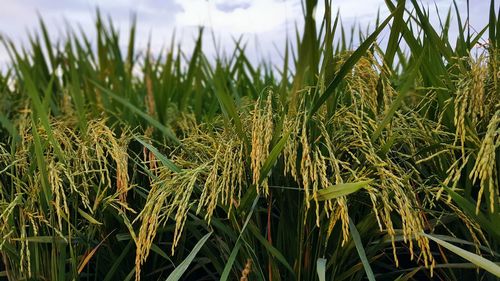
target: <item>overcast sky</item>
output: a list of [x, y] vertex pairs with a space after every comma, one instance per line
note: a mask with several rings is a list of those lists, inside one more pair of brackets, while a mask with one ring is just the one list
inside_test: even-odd
[[[53, 38], [61, 38], [64, 34], [67, 23], [73, 26], [80, 25], [92, 39], [94, 32], [95, 8], [99, 7], [103, 15], [109, 15], [125, 36], [128, 29], [132, 13], [136, 14], [138, 23], [137, 42], [139, 49], [144, 48], [151, 33], [153, 51], [158, 52], [163, 47], [168, 47], [174, 30], [183, 47], [189, 53], [193, 46], [198, 27], [202, 25], [212, 29], [223, 48], [232, 48], [232, 38], [242, 35], [248, 44], [249, 55], [254, 60], [269, 58], [276, 62], [279, 61], [278, 50], [283, 48], [287, 34], [293, 38], [296, 22], [301, 28], [302, 14], [300, 0], [119, 0], [64, 0], [0, 0], [0, 33], [18, 42], [25, 42], [28, 33], [37, 29], [38, 13], [45, 19]], [[383, 0], [333, 0], [335, 12], [339, 8], [344, 25], [349, 26], [355, 23], [365, 27], [369, 24], [373, 25], [378, 9], [383, 16], [388, 14]], [[471, 25], [479, 29], [487, 24], [490, 0], [471, 0]], [[436, 0], [436, 4], [443, 15], [452, 4], [452, 0]], [[209, 55], [214, 53], [211, 37], [206, 35], [204, 48]], [[5, 50], [0, 46], [0, 66], [3, 70], [8, 60]], [[464, 16], [466, 15], [466, 0], [457, 0], [459, 8]], [[434, 1], [422, 0], [423, 5], [429, 6], [431, 12], [435, 13]], [[317, 12], [319, 19], [322, 15], [324, 8], [319, 6]], [[453, 25], [452, 36], [456, 34], [456, 29]], [[437, 16], [432, 20], [437, 24]], [[127, 41], [123, 35], [123, 45]]]

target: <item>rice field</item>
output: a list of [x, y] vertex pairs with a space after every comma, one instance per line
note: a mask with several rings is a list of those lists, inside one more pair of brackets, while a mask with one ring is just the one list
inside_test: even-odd
[[[96, 41], [77, 31], [69, 31], [66, 39], [54, 43], [43, 21], [24, 49], [3, 36], [0, 40], [12, 60], [0, 77], [0, 276], [5, 280], [354, 280], [498, 280], [500, 273], [500, 8], [491, 0], [488, 25], [471, 30], [467, 18], [454, 4], [438, 26], [430, 24], [432, 11], [415, 0], [385, 1], [391, 15], [378, 19], [370, 32], [356, 34], [343, 27], [339, 14], [332, 13], [330, 1], [325, 1], [326, 11], [321, 19], [313, 16], [317, 0], [304, 1], [304, 24], [284, 49], [282, 64], [252, 63], [246, 55], [245, 42], [236, 40], [233, 51], [226, 56], [208, 57], [204, 51], [202, 28], [192, 52], [186, 54], [173, 41], [170, 48], [156, 56], [136, 51], [135, 24], [129, 29], [127, 49], [121, 48], [119, 31], [96, 12]], [[450, 25], [456, 25], [460, 33], [457, 39], [449, 40]], [[380, 36], [384, 31], [388, 36], [382, 44]], [[359, 38], [359, 46], [347, 38]]]

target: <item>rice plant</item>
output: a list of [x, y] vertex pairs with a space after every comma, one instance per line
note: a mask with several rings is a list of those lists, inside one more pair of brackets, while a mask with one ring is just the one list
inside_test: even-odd
[[[286, 42], [282, 66], [264, 62], [252, 65], [245, 52], [245, 41], [237, 40], [230, 56], [210, 58], [204, 53], [202, 28], [192, 53], [186, 55], [173, 41], [169, 50], [157, 56], [135, 51], [135, 24], [130, 28], [128, 49], [121, 49], [119, 32], [96, 12], [96, 43], [83, 34], [69, 30], [67, 39], [53, 43], [42, 19], [39, 33], [31, 36], [29, 46], [23, 49], [6, 38], [0, 38], [12, 60], [0, 77], [0, 223], [1, 275], [8, 280], [433, 280], [496, 280], [500, 276], [499, 255], [500, 223], [499, 183], [500, 179], [500, 12], [494, 0], [490, 1], [489, 24], [471, 33], [455, 2], [439, 27], [430, 23], [431, 11], [414, 0], [385, 1], [391, 15], [379, 20], [371, 33], [359, 32], [360, 46], [349, 43], [339, 15], [332, 10], [330, 1], [325, 1], [325, 13], [318, 23], [313, 15], [318, 1], [304, 1], [304, 25], [294, 44]], [[456, 24], [460, 33], [455, 42], [449, 41], [450, 24]], [[385, 43], [379, 39], [383, 30], [390, 35]]]

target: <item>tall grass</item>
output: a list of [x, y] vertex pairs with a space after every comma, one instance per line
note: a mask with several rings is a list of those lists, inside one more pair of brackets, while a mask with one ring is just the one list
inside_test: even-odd
[[[4, 37], [2, 41], [13, 62], [0, 77], [0, 198], [2, 274], [9, 280], [268, 280], [495, 280], [500, 276], [498, 262], [499, 257], [500, 93], [500, 13], [492, 0], [488, 25], [472, 34], [455, 4], [438, 28], [430, 23], [430, 12], [415, 1], [385, 1], [391, 15], [380, 20], [371, 34], [360, 34], [361, 43], [356, 49], [347, 40], [339, 15], [333, 16], [330, 1], [325, 1], [326, 13], [318, 26], [313, 14], [318, 1], [304, 1], [304, 28], [297, 36], [295, 49], [286, 41], [283, 66], [250, 63], [242, 41], [235, 41], [234, 52], [225, 57], [208, 58], [203, 50], [203, 28], [191, 54], [185, 54], [172, 42], [171, 48], [157, 57], [135, 52], [135, 25], [130, 29], [128, 48], [123, 52], [117, 30], [97, 13], [95, 44], [83, 33], [69, 32], [66, 40], [54, 43], [42, 20], [39, 33], [30, 38], [30, 48], [20, 48]], [[448, 32], [451, 24], [457, 24], [460, 33], [455, 42], [450, 42]], [[379, 35], [385, 30], [390, 31], [387, 44], [379, 44]]]

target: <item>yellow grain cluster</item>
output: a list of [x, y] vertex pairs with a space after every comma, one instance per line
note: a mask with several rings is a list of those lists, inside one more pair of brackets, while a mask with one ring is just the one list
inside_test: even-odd
[[197, 212], [198, 213], [205, 208], [205, 218], [209, 222], [219, 201], [223, 204], [229, 207], [228, 216], [234, 205], [238, 204], [241, 194], [245, 175], [244, 158], [244, 145], [240, 140], [234, 139], [228, 139], [227, 141], [223, 141], [216, 143], [217, 151], [213, 159], [210, 170], [206, 179], [202, 194], [198, 205]]
[[[321, 109], [312, 120], [307, 120], [301, 103], [296, 114], [285, 116], [284, 127], [293, 129], [283, 151], [284, 167], [284, 174], [291, 175], [303, 190], [305, 195], [305, 205], [307, 209], [312, 207], [311, 202], [315, 203], [316, 225], [321, 226], [320, 212], [323, 207], [328, 221], [328, 234], [330, 235], [337, 222], [341, 224], [343, 244], [350, 239], [348, 205], [348, 196], [342, 196], [322, 202], [318, 202], [318, 191], [330, 186], [350, 182], [356, 182], [369, 179], [373, 180], [367, 189], [375, 216], [381, 231], [388, 233], [392, 240], [395, 260], [397, 261], [395, 240], [398, 235], [402, 234], [404, 242], [408, 243], [412, 257], [417, 256], [414, 244], [419, 247], [418, 256], [423, 259], [426, 266], [434, 266], [434, 261], [431, 254], [428, 239], [419, 234], [424, 231], [424, 218], [410, 177], [411, 171], [405, 170], [397, 163], [393, 163], [390, 158], [381, 158], [377, 151], [381, 150], [370, 141], [371, 133], [378, 127], [378, 122], [367, 114], [367, 109], [376, 115], [380, 107], [382, 116], [390, 109], [392, 99], [387, 97], [378, 102], [375, 89], [379, 79], [377, 71], [383, 68], [371, 57], [361, 59], [354, 69], [353, 74], [347, 78], [348, 90], [344, 95], [352, 96], [352, 104], [347, 107], [339, 106], [333, 116], [327, 118], [326, 110]], [[428, 124], [419, 121], [416, 125], [422, 128], [414, 128], [413, 115], [404, 116], [395, 114], [393, 125], [387, 128], [384, 136], [407, 138], [414, 135], [415, 139], [410, 141], [410, 148], [416, 153], [411, 142], [417, 142], [421, 138], [428, 138], [424, 129]], [[395, 92], [388, 81], [382, 79], [382, 88], [392, 96]], [[401, 234], [396, 230], [392, 218], [397, 213], [401, 219]], [[311, 124], [322, 133], [313, 138], [309, 131]]]
[[482, 197], [485, 191], [488, 191], [489, 195], [489, 211], [493, 213], [495, 210], [495, 203], [498, 199], [499, 193], [498, 186], [499, 186], [496, 163], [496, 152], [500, 146], [500, 110], [498, 110], [488, 124], [487, 131], [481, 144], [474, 167], [469, 177], [475, 182], [478, 178], [480, 181], [480, 187], [477, 200], [476, 213], [479, 212]]
[[272, 92], [268, 92], [267, 98], [264, 103], [259, 99], [257, 100], [253, 114], [252, 126], [251, 151], [250, 160], [251, 158], [251, 166], [253, 174], [253, 183], [256, 187], [259, 194], [263, 191], [267, 195], [269, 191], [267, 176], [260, 182], [261, 178], [261, 170], [262, 166], [268, 157], [270, 149], [270, 145], [273, 135], [273, 127], [274, 129], [273, 121]]
[[[352, 100], [354, 104], [358, 103], [361, 108], [366, 107], [372, 112], [377, 112], [378, 101], [377, 98], [377, 86], [379, 78], [379, 74], [377, 72], [380, 68], [372, 54], [367, 54], [366, 56], [362, 57], [354, 67], [352, 74], [346, 78], [348, 92], [353, 96]], [[390, 95], [384, 98], [391, 98]]]
[[454, 123], [456, 127], [456, 135], [455, 142], [459, 140], [462, 147], [462, 153], [465, 154], [464, 147], [467, 134], [467, 122], [470, 122], [469, 128], [474, 130], [478, 122], [485, 114], [485, 103], [487, 100], [485, 88], [485, 83], [487, 75], [487, 66], [484, 62], [484, 57], [481, 57], [476, 60], [467, 60], [472, 68], [468, 71], [461, 71], [462, 75], [458, 80], [456, 96], [454, 102], [455, 115], [454, 116]]
[[136, 280], [140, 280], [140, 267], [147, 259], [158, 228], [168, 222], [170, 217], [175, 220], [174, 236], [171, 251], [174, 252], [183, 230], [190, 209], [195, 208], [197, 214], [202, 213], [209, 223], [217, 206], [227, 206], [228, 216], [233, 206], [238, 206], [243, 187], [246, 186], [245, 163], [244, 156], [245, 148], [242, 141], [235, 135], [234, 131], [215, 128], [207, 125], [197, 124], [193, 116], [183, 114], [176, 123], [181, 135], [185, 135], [180, 145], [171, 152], [170, 157], [174, 164], [180, 168], [180, 172], [172, 171], [169, 167], [161, 165], [154, 157], [155, 164], [148, 167], [156, 167], [150, 171], [155, 176], [150, 179], [152, 188], [149, 192], [145, 206], [134, 222], [140, 221], [139, 233], [135, 239], [136, 247]]
[[[423, 261], [426, 266], [433, 268], [435, 262], [430, 251], [429, 240], [420, 234], [429, 227], [423, 208], [428, 204], [434, 204], [432, 197], [436, 193], [420, 193], [419, 188], [429, 188], [413, 167], [399, 162], [417, 153], [423, 142], [429, 145], [433, 142], [433, 137], [452, 138], [454, 134], [441, 131], [440, 124], [420, 117], [417, 112], [409, 111], [404, 114], [396, 112], [378, 140], [372, 141], [371, 136], [391, 107], [394, 98], [376, 99], [376, 86], [380, 81], [383, 91], [393, 98], [395, 91], [385, 77], [379, 81], [379, 72], [384, 69], [372, 56], [360, 61], [346, 82], [350, 85], [341, 98], [349, 95], [354, 101], [347, 106], [340, 104], [332, 116], [323, 106], [313, 118], [308, 120], [305, 98], [300, 97], [296, 111], [284, 115], [283, 126], [291, 132], [278, 161], [284, 164], [273, 168], [292, 178], [304, 194], [304, 205], [307, 210], [314, 209], [316, 226], [327, 225], [327, 232], [330, 236], [335, 226], [340, 224], [343, 245], [350, 239], [349, 220], [349, 196], [341, 196], [326, 200], [319, 200], [318, 193], [323, 189], [346, 183], [372, 180], [363, 193], [371, 199], [373, 212], [380, 230], [388, 234], [392, 241], [394, 257], [397, 264], [396, 241], [400, 236], [408, 246], [412, 257]], [[182, 231], [189, 208], [193, 207], [209, 221], [218, 206], [227, 207], [228, 214], [234, 206], [238, 206], [242, 192], [247, 186], [255, 185], [260, 194], [267, 195], [269, 191], [269, 177], [261, 175], [262, 166], [269, 156], [275, 127], [271, 95], [264, 100], [259, 99], [248, 111], [242, 110], [240, 116], [244, 127], [250, 129], [251, 148], [246, 148], [243, 140], [228, 126], [198, 124], [193, 117], [185, 116], [176, 121], [180, 135], [184, 136], [179, 147], [170, 152], [169, 158], [183, 170], [179, 173], [175, 173], [162, 166], [152, 170], [158, 179], [154, 181], [145, 210], [140, 214], [141, 228], [137, 240], [137, 273], [149, 252], [157, 227], [171, 217], [176, 221], [173, 251]], [[485, 178], [492, 178], [491, 167], [491, 158], [498, 144], [498, 117], [494, 117], [488, 126], [488, 133], [484, 138], [479, 156], [472, 177], [479, 179], [491, 189], [491, 183]], [[470, 110], [471, 115], [482, 99], [480, 95], [472, 97], [467, 87], [478, 89], [483, 72], [479, 74], [469, 79], [462, 89], [459, 107], [467, 99], [466, 112]], [[456, 183], [468, 155], [451, 165], [448, 183]], [[455, 148], [451, 146], [417, 161], [419, 165], [445, 155], [452, 157]], [[480, 228], [464, 215], [460, 218], [471, 228], [476, 244], [483, 236]], [[384, 152], [384, 147], [395, 141], [405, 149], [403, 153], [396, 150]], [[247, 168], [251, 173], [248, 184], [245, 172]], [[401, 221], [397, 227], [393, 220], [396, 215]], [[420, 106], [424, 107], [430, 101], [422, 100]], [[303, 92], [311, 94], [315, 89], [309, 88]], [[194, 198], [195, 189], [200, 195]], [[248, 159], [245, 153], [250, 150]], [[394, 156], [388, 153], [401, 153]]]
[[144, 208], [136, 219], [141, 219], [141, 225], [136, 240], [136, 280], [140, 280], [140, 267], [148, 256], [159, 226], [164, 225], [169, 217], [173, 217], [175, 221], [175, 226], [174, 237], [172, 245], [172, 254], [181, 236], [181, 233], [187, 218], [187, 214], [192, 205], [196, 202], [191, 196], [196, 185], [200, 174], [206, 169], [205, 165], [192, 169], [185, 169], [178, 173], [171, 171], [168, 167], [160, 166], [156, 172], [156, 179], [152, 183], [152, 187], [150, 191]]
[[[12, 173], [14, 193], [19, 194], [2, 212], [2, 238], [1, 243], [19, 243], [21, 251], [18, 267], [21, 273], [31, 276], [31, 253], [27, 237], [37, 236], [41, 232], [54, 232], [63, 243], [70, 243], [67, 237], [72, 237], [74, 218], [69, 201], [79, 201], [78, 212], [81, 216], [78, 227], [82, 227], [82, 219], [91, 227], [101, 224], [96, 217], [102, 208], [128, 209], [125, 196], [129, 188], [127, 165], [127, 149], [129, 137], [126, 129], [120, 138], [116, 137], [112, 129], [107, 126], [105, 120], [96, 120], [88, 122], [86, 131], [80, 133], [76, 121], [72, 115], [50, 121], [49, 129], [32, 121], [29, 111], [24, 111], [17, 123], [17, 129], [21, 137], [15, 151], [8, 155], [12, 160], [4, 172], [8, 170]], [[7, 217], [17, 208], [21, 223], [18, 230], [6, 230]], [[1, 157], [7, 157], [3, 148]], [[32, 154], [33, 150], [38, 151], [37, 155]], [[109, 189], [116, 185], [116, 190]]]

